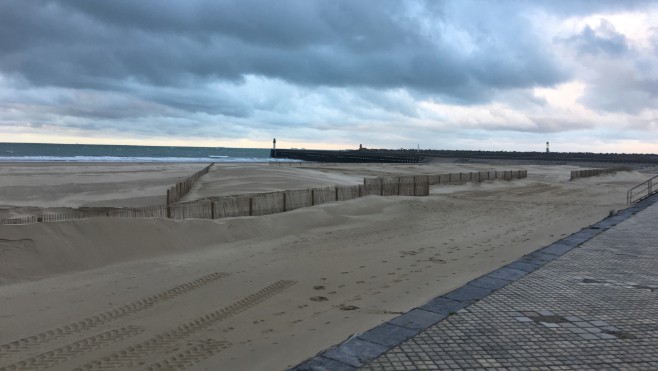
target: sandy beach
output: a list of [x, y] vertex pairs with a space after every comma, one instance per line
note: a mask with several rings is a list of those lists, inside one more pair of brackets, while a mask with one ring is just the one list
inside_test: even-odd
[[[216, 164], [185, 199], [333, 185], [359, 184], [365, 176], [430, 174], [493, 170], [528, 169], [528, 179], [432, 186], [428, 197], [367, 197], [304, 208], [275, 215], [208, 220], [128, 219], [106, 218], [0, 227], [0, 369], [115, 369], [268, 370], [285, 369], [350, 336], [374, 326], [609, 215], [625, 206], [627, 189], [654, 175], [635, 171], [569, 181], [569, 172], [576, 166], [560, 166], [438, 163], [422, 165], [338, 165], [287, 167], [264, 164]], [[38, 208], [147, 206], [164, 203], [166, 188], [201, 168], [205, 164], [40, 164], [0, 164], [0, 217], [28, 214]]]

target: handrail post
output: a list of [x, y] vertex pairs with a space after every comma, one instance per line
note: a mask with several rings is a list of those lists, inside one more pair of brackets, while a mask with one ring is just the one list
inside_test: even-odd
[[652, 182], [653, 178], [648, 180], [648, 192], [647, 196], [651, 195], [652, 193]]

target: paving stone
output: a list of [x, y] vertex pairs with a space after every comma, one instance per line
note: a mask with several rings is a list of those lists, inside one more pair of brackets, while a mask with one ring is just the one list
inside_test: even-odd
[[480, 300], [490, 294], [493, 291], [490, 289], [474, 286], [470, 284], [467, 284], [443, 296], [446, 298], [458, 301], [467, 302], [472, 302], [476, 300]]
[[397, 326], [385, 323], [359, 335], [358, 336], [359, 338], [378, 344], [390, 347], [396, 345], [418, 333], [420, 331], [416, 329], [411, 329], [404, 327]]
[[335, 347], [331, 348], [322, 354], [323, 357], [335, 360], [351, 366], [358, 367], [382, 354], [390, 348], [388, 347], [357, 338], [353, 337]]
[[526, 262], [516, 261], [514, 262], [509, 264], [504, 267], [520, 270], [525, 271], [529, 273], [535, 270], [544, 264], [540, 264], [542, 265], [537, 264], [533, 264]]
[[446, 315], [441, 314], [428, 311], [416, 308], [387, 322], [393, 325], [400, 326], [412, 329], [424, 329], [446, 317]]
[[550, 245], [540, 250], [543, 254], [544, 253], [556, 255], [561, 255], [569, 251], [575, 247], [573, 245], [560, 243], [559, 242]]
[[317, 357], [290, 369], [296, 371], [350, 371], [357, 370], [357, 368], [341, 362], [331, 359], [323, 357]]
[[488, 274], [485, 276], [493, 278], [506, 280], [513, 281], [528, 274], [528, 272], [521, 270], [505, 267], [503, 267]]
[[427, 304], [426, 304], [418, 308], [424, 310], [429, 311], [440, 314], [447, 315], [458, 311], [472, 303], [466, 302], [453, 300], [443, 297], [439, 297], [429, 301]]
[[585, 242], [597, 234], [599, 233], [597, 233], [581, 231], [566, 238], [560, 241], [562, 243], [567, 244], [571, 244], [575, 246], [578, 246]]
[[494, 278], [488, 276], [484, 276], [470, 282], [469, 281], [469, 285], [473, 286], [487, 289], [492, 290], [497, 290], [507, 285], [512, 281]]
[[539, 252], [541, 251], [536, 251], [521, 258], [518, 261], [525, 263], [533, 264], [542, 266], [556, 259], [558, 256], [551, 254], [546, 254]]

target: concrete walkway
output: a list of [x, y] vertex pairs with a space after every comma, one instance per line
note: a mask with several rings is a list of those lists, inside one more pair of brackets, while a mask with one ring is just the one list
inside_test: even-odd
[[297, 366], [293, 370], [417, 370], [421, 369], [470, 370], [658, 370], [658, 203], [658, 196], [654, 196], [594, 225], [525, 257], [364, 333], [358, 334]]

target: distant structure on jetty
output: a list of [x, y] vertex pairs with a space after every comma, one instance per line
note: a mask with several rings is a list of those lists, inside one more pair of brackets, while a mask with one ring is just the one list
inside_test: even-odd
[[416, 163], [429, 161], [433, 158], [449, 158], [463, 160], [473, 159], [490, 160], [513, 160], [566, 163], [571, 162], [635, 163], [658, 164], [658, 154], [628, 154], [576, 152], [525, 152], [491, 151], [453, 150], [430, 150], [408, 149], [391, 150], [385, 149], [369, 149], [360, 145], [359, 150], [319, 150], [297, 149], [279, 149], [274, 146], [271, 151], [270, 158], [279, 158], [318, 162], [357, 163]]

